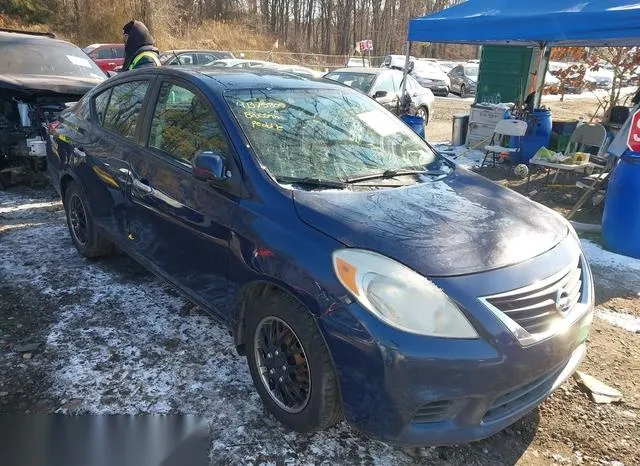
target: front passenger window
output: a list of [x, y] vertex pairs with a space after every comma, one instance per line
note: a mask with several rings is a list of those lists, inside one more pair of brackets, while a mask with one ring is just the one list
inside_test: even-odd
[[386, 91], [389, 95], [395, 92], [394, 84], [392, 77], [390, 73], [381, 74], [376, 83], [376, 87], [375, 91]]
[[189, 90], [181, 86], [169, 83], [162, 83], [151, 126], [151, 132], [148, 145], [165, 153], [185, 163], [191, 164], [196, 154], [203, 151], [211, 151], [227, 157], [229, 153], [228, 145], [220, 125], [213, 115], [205, 100]]

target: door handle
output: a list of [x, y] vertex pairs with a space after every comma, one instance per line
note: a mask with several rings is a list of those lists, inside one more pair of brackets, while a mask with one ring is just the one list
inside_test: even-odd
[[149, 184], [147, 180], [143, 180], [135, 179], [133, 181], [133, 188], [138, 191], [145, 194], [149, 194], [153, 192], [153, 189]]
[[110, 66], [114, 66], [117, 64], [114, 62], [109, 62], [108, 65]]
[[84, 152], [82, 147], [75, 147], [73, 151], [74, 155], [75, 155], [81, 158], [86, 158], [86, 153]]

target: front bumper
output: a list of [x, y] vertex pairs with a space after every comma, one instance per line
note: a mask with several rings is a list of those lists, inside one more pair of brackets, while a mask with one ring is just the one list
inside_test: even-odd
[[[470, 442], [493, 435], [516, 421], [536, 407], [575, 371], [585, 355], [585, 343], [593, 318], [593, 302], [591, 294], [580, 316], [554, 335], [525, 347], [477, 298], [461, 299], [456, 295], [455, 286], [469, 290], [469, 295], [478, 296], [480, 288], [501, 287], [518, 288], [530, 278], [532, 270], [549, 276], [553, 261], [565, 260], [567, 251], [559, 247], [551, 253], [514, 267], [477, 276], [457, 277], [435, 281], [438, 285], [459, 302], [480, 334], [477, 340], [458, 340], [433, 338], [401, 332], [384, 324], [357, 303], [353, 303], [339, 311], [320, 319], [320, 324], [333, 357], [340, 382], [345, 417], [351, 425], [373, 437], [392, 443], [415, 446], [448, 445]], [[592, 290], [590, 281], [586, 286]]]

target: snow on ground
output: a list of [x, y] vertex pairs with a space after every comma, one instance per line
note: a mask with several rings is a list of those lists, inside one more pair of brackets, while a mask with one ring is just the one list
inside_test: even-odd
[[[599, 245], [587, 239], [582, 239], [581, 243], [583, 251], [591, 267], [600, 279], [596, 284], [596, 297], [601, 298], [607, 298], [616, 296], [602, 296], [599, 292], [598, 287], [608, 288], [617, 287], [619, 296], [633, 296], [640, 297], [640, 260], [611, 252], [604, 249]], [[640, 317], [612, 310], [599, 305], [596, 309], [597, 316], [615, 326], [633, 332], [640, 332]]]
[[[31, 296], [42, 296], [56, 318], [46, 332], [46, 350], [33, 361], [47, 368], [48, 395], [59, 413], [80, 414], [189, 414], [201, 416], [210, 423], [212, 439], [210, 454], [212, 462], [230, 464], [372, 464], [389, 465], [422, 463], [457, 464], [503, 464], [521, 456], [527, 448], [517, 429], [503, 432], [487, 440], [464, 446], [447, 448], [405, 449], [370, 440], [343, 423], [324, 432], [306, 435], [291, 432], [266, 413], [255, 390], [244, 358], [237, 355], [227, 330], [178, 295], [173, 288], [150, 274], [124, 255], [97, 260], [83, 259], [70, 243], [61, 204], [51, 189], [38, 192], [26, 189], [0, 193], [0, 276], [3, 284], [22, 289]], [[622, 268], [629, 264], [638, 265], [597, 250], [595, 245], [586, 243], [587, 254], [596, 266], [600, 263]]]
[[599, 245], [589, 240], [583, 239], [581, 241], [582, 248], [590, 264], [593, 265], [625, 271], [637, 271], [640, 275], [640, 259], [636, 259], [631, 257], [621, 255], [605, 250]]
[[606, 309], [597, 309], [597, 316], [615, 326], [635, 333], [640, 333], [640, 318], [634, 315], [624, 314]]
[[[50, 397], [60, 400], [58, 412], [76, 414], [135, 414], [139, 413], [200, 415], [209, 421], [212, 434], [211, 457], [232, 464], [271, 462], [326, 464], [345, 463], [394, 464], [414, 462], [408, 451], [366, 438], [343, 423], [325, 432], [309, 435], [291, 433], [265, 412], [251, 379], [245, 359], [237, 355], [227, 328], [218, 324], [181, 297], [167, 284], [151, 275], [124, 255], [95, 261], [82, 258], [71, 244], [61, 203], [30, 199], [29, 195], [0, 193], [1, 220], [16, 228], [6, 228], [0, 237], [0, 277], [58, 304], [57, 317], [48, 332], [44, 357], [50, 357], [51, 375]], [[435, 453], [430, 448], [419, 453], [426, 458]], [[28, 214], [37, 221], [26, 223], [23, 218]]]
[[443, 143], [441, 144], [434, 144], [435, 149], [447, 158], [455, 163], [459, 166], [466, 169], [479, 168], [481, 165], [485, 154], [481, 150], [468, 148], [464, 146], [452, 146], [449, 144]]

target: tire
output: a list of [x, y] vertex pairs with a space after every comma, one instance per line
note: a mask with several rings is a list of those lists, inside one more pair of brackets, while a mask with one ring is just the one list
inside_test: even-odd
[[460, 96], [461, 98], [465, 96], [465, 93], [466, 89], [464, 84], [462, 84], [460, 88]]
[[72, 242], [80, 254], [88, 258], [93, 258], [109, 254], [112, 250], [112, 245], [95, 227], [91, 215], [87, 200], [85, 195], [79, 184], [75, 182], [71, 182], [65, 191], [64, 204], [68, 227]]
[[422, 117], [424, 119], [424, 123], [425, 127], [426, 127], [429, 121], [429, 113], [428, 108], [424, 106], [419, 106], [416, 112], [416, 116]]
[[[337, 378], [328, 349], [311, 313], [294, 298], [278, 290], [263, 297], [249, 306], [246, 317], [247, 359], [252, 379], [265, 407], [283, 424], [294, 431], [306, 433], [325, 429], [342, 420], [342, 407], [338, 389]], [[281, 329], [279, 344], [268, 344], [265, 335], [274, 335], [267, 330], [274, 328]], [[286, 386], [289, 391], [288, 398], [283, 396], [284, 390], [278, 392], [278, 386]], [[295, 343], [294, 338], [300, 343], [299, 347]], [[289, 343], [283, 343], [283, 339], [288, 339]], [[278, 375], [282, 369], [283, 376]]]

